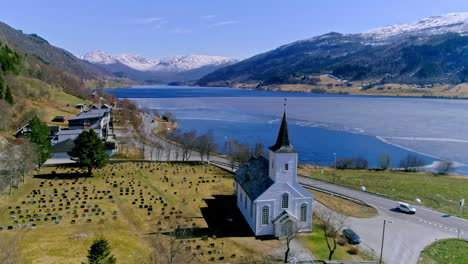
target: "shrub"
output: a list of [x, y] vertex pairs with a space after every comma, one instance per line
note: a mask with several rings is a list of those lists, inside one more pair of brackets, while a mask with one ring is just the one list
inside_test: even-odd
[[351, 248], [347, 249], [347, 252], [352, 255], [355, 255], [359, 253], [359, 249], [356, 247], [349, 247]]
[[368, 165], [368, 161], [366, 159], [359, 157], [358, 158], [354, 158], [353, 161], [353, 167], [356, 169], [367, 169]]
[[336, 168], [339, 169], [348, 169], [352, 168], [352, 163], [353, 163], [351, 159], [343, 158], [338, 160], [337, 160], [336, 164]]
[[347, 242], [344, 238], [340, 238], [337, 240], [337, 244], [341, 246], [343, 246], [347, 244]]
[[400, 161], [400, 168], [401, 168], [406, 171], [410, 171], [415, 172], [419, 170], [421, 166], [425, 165], [424, 164], [424, 161], [419, 156], [412, 154], [408, 154], [407, 156]]

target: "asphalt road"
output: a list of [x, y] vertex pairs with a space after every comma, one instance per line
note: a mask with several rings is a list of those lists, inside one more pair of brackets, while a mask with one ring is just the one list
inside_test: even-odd
[[303, 184], [315, 186], [326, 190], [351, 197], [365, 202], [373, 206], [379, 211], [379, 215], [375, 217], [365, 219], [353, 218], [349, 218], [346, 225], [360, 235], [363, 241], [362, 246], [372, 251], [379, 257], [382, 241], [383, 221], [388, 220], [392, 222], [386, 224], [383, 259], [385, 263], [394, 264], [409, 263], [407, 264], [417, 263], [421, 251], [429, 244], [439, 239], [454, 237], [459, 237], [468, 239], [468, 221], [463, 219], [443, 214], [420, 206], [416, 206], [417, 210], [416, 214], [412, 215], [402, 213], [395, 209], [397, 202], [393, 200], [386, 199], [369, 193], [340, 186], [324, 182], [301, 176], [298, 176], [298, 182]]

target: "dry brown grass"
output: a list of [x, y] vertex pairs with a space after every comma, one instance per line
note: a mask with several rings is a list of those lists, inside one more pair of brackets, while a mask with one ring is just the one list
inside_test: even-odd
[[[37, 222], [37, 228], [32, 229], [8, 230], [1, 231], [3, 241], [18, 242], [17, 251], [23, 263], [29, 264], [80, 263], [85, 261], [87, 250], [95, 236], [102, 235], [108, 239], [118, 263], [147, 263], [154, 251], [150, 242], [155, 233], [174, 230], [178, 224], [203, 228], [208, 227], [200, 209], [207, 206], [205, 199], [213, 199], [214, 195], [228, 195], [233, 194], [232, 175], [214, 167], [193, 166], [185, 164], [152, 163], [137, 163], [125, 162], [111, 165], [96, 171], [93, 178], [65, 179], [61, 177], [75, 171], [69, 168], [45, 167], [39, 174], [41, 178], [32, 178], [10, 197], [0, 195], [0, 225], [6, 226], [14, 224], [10, 217], [10, 210], [15, 210], [16, 205], [21, 207], [23, 217], [27, 214], [54, 213], [64, 216], [59, 225], [50, 220]], [[184, 241], [191, 246], [190, 251], [196, 255], [196, 263], [219, 263], [218, 258], [222, 256], [226, 261], [234, 263], [242, 259], [261, 259], [267, 257], [269, 251], [282, 245], [277, 240], [263, 241], [250, 237], [203, 238], [195, 237]], [[68, 209], [58, 204], [67, 202], [54, 200], [56, 211], [49, 202], [31, 204], [32, 190], [41, 190], [41, 194], [33, 198], [37, 201], [47, 188], [46, 199], [57, 189], [58, 198], [66, 192], [69, 199], [75, 196], [75, 191], [79, 186], [80, 194], [71, 203]], [[80, 207], [84, 199], [83, 189], [87, 187], [87, 204], [96, 205], [106, 214], [81, 217], [84, 209]], [[154, 209], [149, 214], [147, 209], [139, 208], [140, 204], [150, 206]], [[76, 209], [78, 217], [65, 213]], [[46, 207], [39, 212], [39, 205], [46, 205]], [[216, 243], [214, 248], [209, 247], [209, 243]], [[87, 223], [85, 219], [92, 219], [92, 223]], [[219, 250], [219, 254], [207, 254]], [[14, 213], [18, 220], [20, 214]], [[200, 244], [200, 250], [195, 248]], [[210, 261], [214, 256], [216, 261]], [[70, 224], [73, 219], [76, 223]], [[236, 257], [231, 259], [233, 253]], [[178, 221], [175, 225], [174, 218]], [[116, 212], [115, 218], [112, 212]]]
[[339, 197], [316, 191], [309, 190], [315, 197], [318, 201], [326, 206], [331, 209], [342, 214], [353, 217], [362, 218], [367, 218], [372, 217], [377, 215], [378, 213], [376, 209], [372, 207], [362, 205], [349, 200], [344, 199]]

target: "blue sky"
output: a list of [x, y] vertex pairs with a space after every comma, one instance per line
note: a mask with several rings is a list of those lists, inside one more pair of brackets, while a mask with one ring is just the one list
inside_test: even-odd
[[354, 33], [377, 27], [400, 23], [412, 22], [422, 18], [448, 13], [468, 11], [468, 0], [276, 0], [165, 0], [135, 0], [131, 1], [117, 0], [43, 0], [39, 1], [1, 0], [0, 20], [27, 33], [36, 33], [48, 40], [52, 44], [80, 55], [88, 51], [99, 49], [115, 54], [124, 53], [140, 54], [150, 58], [155, 58], [188, 54], [198, 54], [217, 55], [244, 58], [266, 51], [287, 43], [333, 31], [345, 33]]

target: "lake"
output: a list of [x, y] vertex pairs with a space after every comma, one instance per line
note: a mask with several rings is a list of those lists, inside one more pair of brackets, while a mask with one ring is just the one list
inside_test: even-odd
[[[226, 88], [152, 86], [143, 86], [123, 89], [106, 89], [106, 93], [111, 93], [120, 98], [128, 98], [134, 101], [142, 108], [156, 109], [161, 113], [169, 109], [175, 114], [182, 130], [197, 130], [200, 134], [213, 129], [217, 143], [224, 147], [226, 139], [250, 143], [260, 141], [266, 146], [273, 145], [278, 132], [280, 119], [283, 113], [283, 98], [287, 99], [287, 112], [292, 144], [300, 151], [299, 159], [306, 164], [329, 165], [333, 162], [333, 152], [340, 158], [362, 157], [368, 160], [371, 167], [377, 166], [377, 158], [384, 153], [389, 153], [393, 162], [393, 166], [397, 166], [402, 158], [411, 153], [420, 156], [428, 165], [438, 159], [447, 159], [457, 162], [457, 173], [468, 173], [468, 126], [468, 100], [458, 100], [399, 97], [314, 94], [266, 91]], [[220, 146], [220, 151], [225, 152], [224, 148]]]

